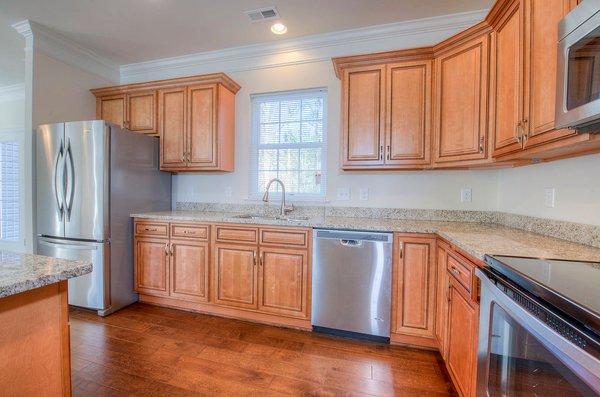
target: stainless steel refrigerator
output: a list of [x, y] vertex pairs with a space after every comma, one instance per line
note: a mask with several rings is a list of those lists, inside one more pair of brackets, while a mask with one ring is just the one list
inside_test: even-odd
[[132, 221], [128, 215], [133, 212], [171, 209], [171, 175], [159, 171], [158, 139], [131, 132], [101, 120], [42, 125], [37, 128], [36, 144], [37, 254], [69, 259], [93, 261], [93, 273], [68, 280], [68, 304], [97, 310], [99, 315], [106, 315], [136, 301], [138, 296], [133, 291], [133, 258]]

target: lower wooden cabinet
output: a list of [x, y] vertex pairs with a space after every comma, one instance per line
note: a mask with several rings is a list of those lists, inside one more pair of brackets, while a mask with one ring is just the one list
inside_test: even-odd
[[212, 225], [196, 223], [173, 223], [142, 219], [136, 219], [134, 227], [135, 265], [135, 291], [139, 293], [141, 301], [178, 308], [281, 325], [310, 329], [310, 258], [311, 230], [303, 228], [278, 228], [228, 224]]
[[216, 244], [214, 248], [214, 283], [215, 287], [214, 304], [243, 308], [254, 309], [258, 308], [257, 297], [257, 260], [258, 248], [253, 246], [243, 245], [234, 245]]
[[148, 237], [136, 237], [135, 242], [134, 260], [135, 262], [135, 291], [139, 293], [147, 293], [162, 296], [169, 296], [169, 240], [165, 239]]
[[259, 260], [259, 309], [264, 312], [299, 317], [307, 318], [308, 288], [308, 254], [306, 250], [282, 248], [261, 248]]
[[430, 347], [436, 347], [435, 332], [435, 325], [436, 265], [435, 267], [436, 241], [435, 237], [422, 237], [411, 234], [395, 234], [395, 246], [393, 272], [392, 317], [392, 341]]
[[448, 282], [447, 265], [448, 255], [445, 244], [438, 241], [436, 261], [437, 282], [436, 289], [436, 313], [435, 336], [437, 340], [440, 353], [445, 360], [447, 356], [447, 334], [446, 330], [447, 326], [448, 302]]
[[447, 351], [446, 364], [450, 374], [461, 396], [475, 396], [475, 391], [478, 327], [478, 305], [471, 300], [470, 295], [461, 284], [453, 277], [449, 277], [448, 302], [447, 345]]
[[208, 242], [176, 240], [170, 242], [170, 296], [183, 300], [204, 302], [208, 300], [209, 282], [208, 276], [210, 252]]

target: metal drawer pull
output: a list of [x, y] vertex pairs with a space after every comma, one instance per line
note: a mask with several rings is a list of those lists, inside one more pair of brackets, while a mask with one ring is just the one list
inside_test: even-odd
[[149, 228], [147, 227], [143, 229], [146, 231], [154, 231], [152, 232], [159, 231], [155, 228]]
[[454, 266], [451, 266], [451, 270], [454, 274], [459, 275], [462, 273]]
[[196, 232], [192, 230], [184, 230], [183, 233], [186, 234], [195, 234]]

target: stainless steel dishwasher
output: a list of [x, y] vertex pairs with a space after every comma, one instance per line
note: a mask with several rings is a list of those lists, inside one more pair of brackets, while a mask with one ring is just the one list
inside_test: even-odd
[[391, 279], [393, 234], [389, 233], [315, 229], [313, 236], [312, 316], [312, 324], [315, 331], [361, 338], [389, 341], [390, 331]]

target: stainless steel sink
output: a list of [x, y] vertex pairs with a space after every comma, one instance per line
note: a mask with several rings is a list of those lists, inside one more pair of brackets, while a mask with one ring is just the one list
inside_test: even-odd
[[304, 221], [309, 219], [308, 217], [292, 216], [285, 217], [268, 215], [254, 214], [239, 214], [241, 215], [236, 215], [232, 218], [245, 219], [268, 220], [277, 220], [289, 222], [297, 222]]

